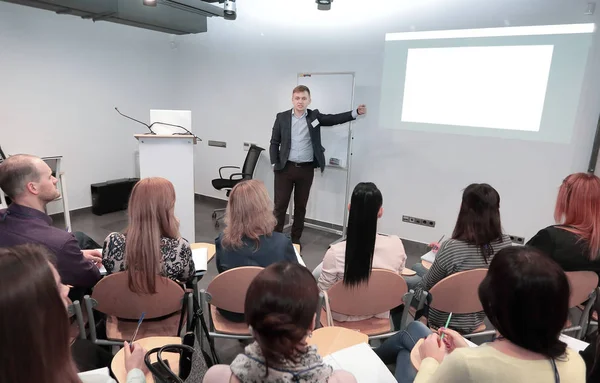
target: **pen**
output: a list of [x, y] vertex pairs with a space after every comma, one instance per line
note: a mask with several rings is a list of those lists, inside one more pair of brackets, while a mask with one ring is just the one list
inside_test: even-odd
[[[452, 315], [452, 311], [449, 315], [445, 325], [444, 328], [448, 328]], [[442, 333], [440, 337], [440, 340], [443, 340], [444, 339], [444, 335], [446, 334]]]
[[[442, 243], [440, 242], [444, 239], [445, 235], [441, 235], [443, 236], [439, 239], [437, 243], [438, 243], [438, 245]], [[432, 245], [432, 249], [436, 250], [440, 248], [439, 247], [433, 246]]]
[[131, 340], [130, 345], [130, 350], [133, 351], [133, 344], [137, 335], [138, 331], [145, 316], [145, 312], [142, 312], [142, 313], [138, 322], [137, 328], [136, 329]]

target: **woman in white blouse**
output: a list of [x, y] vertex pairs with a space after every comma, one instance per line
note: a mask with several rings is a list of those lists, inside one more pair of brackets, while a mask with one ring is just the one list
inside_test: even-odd
[[[349, 216], [346, 241], [331, 246], [325, 255], [322, 265], [322, 269], [318, 278], [318, 285], [321, 290], [326, 291], [337, 282], [342, 280], [346, 286], [357, 286], [368, 282], [372, 268], [391, 270], [400, 274], [405, 267], [406, 255], [402, 242], [398, 236], [387, 236], [377, 234], [377, 221], [383, 214], [382, 205], [383, 201], [382, 194], [375, 184], [368, 182], [358, 183], [353, 192], [349, 209]], [[333, 319], [337, 321], [356, 321], [366, 319], [370, 316], [348, 316], [332, 312]], [[389, 312], [377, 314], [377, 318], [389, 318]]]

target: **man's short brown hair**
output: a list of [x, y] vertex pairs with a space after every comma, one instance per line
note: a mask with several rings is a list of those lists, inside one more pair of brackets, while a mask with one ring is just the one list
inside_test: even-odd
[[35, 160], [39, 159], [39, 157], [25, 154], [20, 154], [9, 157], [0, 164], [0, 187], [6, 195], [13, 199], [21, 194], [25, 189], [26, 183], [39, 180], [40, 175], [36, 167]]
[[298, 93], [300, 93], [307, 92], [310, 98], [310, 90], [307, 86], [303, 85], [297, 85], [293, 90], [293, 94]]

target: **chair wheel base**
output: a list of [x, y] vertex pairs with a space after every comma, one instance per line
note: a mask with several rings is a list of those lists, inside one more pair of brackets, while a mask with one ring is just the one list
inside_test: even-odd
[[217, 227], [217, 230], [220, 226], [219, 222], [218, 221], [214, 223], [216, 224], [214, 225], [216, 229]]

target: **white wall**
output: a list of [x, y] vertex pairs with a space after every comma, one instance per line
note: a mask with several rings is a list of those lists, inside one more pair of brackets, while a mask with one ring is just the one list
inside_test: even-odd
[[[243, 160], [242, 142], [248, 140], [259, 143], [267, 149], [275, 113], [290, 107], [290, 91], [296, 83], [296, 73], [307, 71], [356, 71], [356, 102], [369, 104], [369, 117], [356, 124], [352, 181], [375, 181], [383, 191], [386, 211], [379, 230], [425, 242], [438, 239], [443, 234], [449, 235], [453, 228], [463, 188], [473, 182], [487, 182], [497, 188], [502, 198], [503, 225], [507, 233], [530, 237], [541, 227], [552, 223], [552, 211], [557, 188], [564, 177], [571, 172], [585, 171], [600, 105], [600, 74], [590, 68], [600, 68], [600, 39], [596, 35], [588, 66], [572, 143], [563, 145], [432, 133], [384, 130], [379, 128], [378, 111], [385, 32], [502, 26], [589, 22], [599, 22], [598, 16], [584, 16], [586, 1], [535, 0], [525, 1], [426, 0], [420, 2], [358, 1], [334, 2], [332, 11], [317, 13], [311, 1], [290, 1], [287, 9], [273, 9], [273, 3], [266, 0], [249, 1], [238, 3], [239, 18], [234, 24], [210, 19], [208, 34], [183, 37], [180, 41], [180, 88], [184, 93], [180, 107], [193, 110], [196, 131], [203, 138], [227, 141], [227, 149], [203, 147], [197, 152], [196, 193], [224, 197], [209, 185], [219, 166], [241, 164]], [[435, 229], [400, 223], [403, 213], [438, 221]], [[258, 174], [270, 187], [272, 180], [266, 155]], [[344, 199], [341, 193], [330, 198]]]
[[[107, 180], [135, 176], [134, 153], [137, 149], [137, 142], [133, 137], [133, 133], [144, 133], [146, 128], [120, 117], [114, 110], [115, 105], [123, 112], [145, 121], [149, 121], [149, 108], [169, 109], [174, 106], [173, 98], [176, 90], [173, 83], [172, 63], [175, 58], [168, 35], [109, 23], [93, 22], [70, 16], [60, 16], [51, 12], [0, 2], [0, 143], [6, 154], [27, 153], [39, 155], [64, 155], [63, 170], [67, 173], [70, 208], [75, 209], [91, 205], [90, 184]], [[53, 206], [51, 212], [58, 211], [60, 206]]]
[[[225, 198], [209, 184], [221, 165], [241, 165], [244, 158], [243, 141], [252, 141], [267, 149], [275, 113], [290, 108], [290, 95], [298, 72], [356, 71], [356, 102], [369, 104], [369, 116], [356, 124], [352, 181], [375, 181], [383, 191], [386, 211], [379, 230], [426, 242], [451, 232], [459, 205], [461, 190], [470, 182], [489, 182], [501, 192], [504, 229], [509, 233], [529, 237], [542, 226], [550, 224], [556, 189], [566, 174], [586, 169], [600, 105], [600, 73], [591, 69], [600, 67], [600, 38], [595, 37], [582, 92], [579, 112], [572, 142], [564, 145], [418, 132], [380, 130], [378, 112], [385, 32], [581, 22], [600, 22], [599, 16], [584, 16], [587, 0], [423, 0], [419, 1], [359, 0], [334, 1], [331, 12], [317, 12], [313, 0], [247, 0], [238, 2], [239, 20], [209, 19], [209, 33], [174, 38], [158, 33], [101, 22], [97, 23], [0, 2], [0, 143], [7, 153], [27, 152], [41, 155], [64, 154], [72, 209], [90, 205], [89, 184], [134, 175], [135, 134], [145, 129], [119, 117], [113, 110], [114, 105], [143, 120], [149, 119], [149, 109], [190, 109], [193, 113], [193, 131], [205, 140], [196, 147], [196, 192]], [[437, 227], [433, 229], [400, 223], [402, 213], [437, 220]], [[266, 155], [258, 170], [259, 177], [272, 186], [272, 175]], [[227, 141], [227, 149], [207, 147], [208, 139]], [[342, 195], [331, 195], [331, 199], [344, 199]]]

